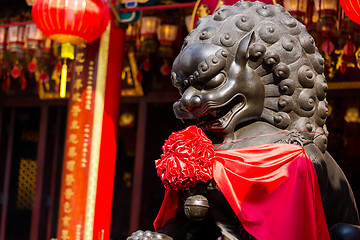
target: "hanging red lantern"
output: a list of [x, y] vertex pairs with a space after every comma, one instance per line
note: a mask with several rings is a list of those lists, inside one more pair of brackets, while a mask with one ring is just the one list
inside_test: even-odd
[[26, 25], [25, 32], [25, 46], [30, 50], [34, 51], [38, 49], [40, 45], [40, 44], [43, 40], [43, 36], [42, 32], [38, 29], [34, 23], [30, 23]]
[[10, 77], [8, 72], [6, 75], [6, 76], [3, 77], [3, 81], [1, 85], [1, 87], [4, 93], [8, 94], [9, 92], [11, 82], [10, 81]]
[[166, 76], [170, 74], [171, 70], [171, 69], [167, 61], [165, 60], [163, 65], [161, 66], [160, 71], [162, 75]]
[[156, 31], [158, 26], [160, 22], [159, 18], [155, 16], [145, 16], [140, 19], [140, 42], [139, 46], [140, 48], [140, 52], [151, 53], [155, 52], [157, 48], [156, 35]]
[[157, 35], [159, 42], [160, 40], [160, 45], [158, 51], [161, 56], [165, 58], [172, 58], [174, 49], [173, 44], [176, 40], [178, 32], [178, 27], [177, 25], [167, 24], [162, 24], [158, 27], [157, 31]]
[[74, 47], [70, 44], [81, 44], [91, 42], [99, 38], [106, 28], [110, 19], [110, 15], [109, 8], [103, 0], [83, 0], [63, 1], [41, 0], [37, 0], [32, 8], [32, 13], [33, 19], [38, 28], [47, 36], [55, 41], [62, 43], [61, 52], [61, 57], [65, 59], [62, 70], [61, 78], [60, 97], [65, 97], [66, 91], [66, 80], [67, 70], [66, 59], [74, 59]]
[[350, 39], [345, 45], [343, 49], [344, 49], [344, 54], [347, 56], [351, 56], [355, 53], [356, 49], [355, 45], [354, 44]]
[[91, 42], [99, 38], [106, 28], [110, 19], [109, 9], [103, 0], [84, 0], [62, 1], [41, 0], [37, 0], [32, 9], [32, 14], [34, 21], [37, 26], [45, 35], [58, 42], [63, 43], [67, 43], [78, 44]]
[[3, 57], [3, 54], [5, 50], [6, 36], [6, 29], [4, 28], [0, 28], [0, 59], [4, 58]]
[[307, 9], [307, 3], [308, 1], [289, 0], [288, 0], [283, 0], [283, 5], [288, 12], [298, 20], [304, 23]]
[[16, 26], [10, 26], [8, 29], [8, 36], [7, 34], [8, 40], [8, 50], [13, 54], [20, 58], [23, 56], [23, 52], [25, 33], [24, 35], [25, 30], [25, 26], [21, 26], [20, 25]]
[[321, 45], [321, 50], [326, 54], [330, 55], [335, 49], [335, 45], [329, 40], [325, 40]]
[[21, 71], [19, 67], [18, 68], [18, 63], [16, 63], [11, 71], [11, 75], [14, 79], [19, 78], [19, 77], [21, 73]]
[[346, 15], [353, 21], [358, 24], [360, 24], [360, 6], [357, 1], [351, 0], [340, 0], [340, 4]]

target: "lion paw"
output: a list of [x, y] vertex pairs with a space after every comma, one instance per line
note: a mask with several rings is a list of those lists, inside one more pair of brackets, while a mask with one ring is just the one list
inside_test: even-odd
[[129, 240], [172, 240], [172, 238], [164, 234], [153, 232], [152, 232], [148, 230], [146, 231], [139, 230], [135, 232], [131, 234], [131, 236], [126, 239]]

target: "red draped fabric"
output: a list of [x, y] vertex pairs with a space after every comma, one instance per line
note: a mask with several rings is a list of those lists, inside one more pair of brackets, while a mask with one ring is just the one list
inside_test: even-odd
[[[252, 235], [259, 240], [303, 240], [307, 239], [316, 240], [325, 240], [330, 239], [323, 210], [315, 169], [309, 157], [301, 146], [289, 144], [267, 144], [237, 149], [216, 151], [213, 172], [214, 178], [219, 188], [240, 220], [244, 228]], [[177, 192], [172, 190], [166, 190], [165, 197], [158, 215], [154, 223], [155, 229], [159, 228], [176, 215], [177, 203]]]
[[163, 201], [157, 216], [153, 224], [156, 231], [157, 230], [164, 226], [167, 221], [175, 217], [176, 215], [177, 210], [178, 206], [178, 192], [170, 189], [165, 189], [165, 193]]

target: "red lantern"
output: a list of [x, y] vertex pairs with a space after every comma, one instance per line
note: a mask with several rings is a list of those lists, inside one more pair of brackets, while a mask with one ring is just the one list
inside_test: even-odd
[[43, 36], [42, 32], [38, 29], [34, 23], [31, 23], [26, 25], [25, 34], [25, 44], [27, 48], [31, 50], [35, 50], [39, 48], [40, 43], [43, 41]]
[[37, 0], [32, 8], [32, 13], [33, 19], [38, 28], [47, 36], [55, 41], [62, 43], [61, 52], [61, 57], [65, 59], [63, 64], [61, 78], [60, 97], [65, 97], [66, 93], [66, 80], [67, 70], [66, 59], [74, 59], [73, 46], [70, 44], [78, 44], [87, 43], [98, 39], [105, 30], [110, 19], [109, 9], [103, 0], [74, 0], [70, 1], [66, 0], [60, 0], [56, 1], [48, 0]]
[[62, 43], [66, 43], [79, 44], [93, 41], [100, 37], [107, 27], [110, 17], [109, 9], [105, 3], [101, 0], [74, 0], [70, 1], [62, 0], [57, 1], [45, 0], [37, 0], [32, 9], [32, 13], [33, 19], [38, 28], [47, 36], [56, 41]]
[[340, 0], [340, 4], [346, 15], [353, 21], [358, 24], [360, 24], [360, 6], [357, 1], [351, 0]]
[[12, 53], [16, 55], [17, 53], [18, 57], [19, 57], [23, 56], [24, 38], [25, 26], [10, 26], [8, 29], [8, 50]]
[[0, 28], [0, 59], [4, 58], [3, 57], [3, 54], [5, 50], [6, 36], [6, 29], [4, 28]]

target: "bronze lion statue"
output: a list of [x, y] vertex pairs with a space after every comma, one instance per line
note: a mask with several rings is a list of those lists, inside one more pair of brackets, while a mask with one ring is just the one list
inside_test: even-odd
[[[267, 5], [261, 2], [238, 1], [234, 6], [222, 6], [212, 15], [200, 19], [195, 28], [185, 39], [181, 51], [173, 63], [171, 78], [174, 86], [179, 89], [181, 97], [172, 107], [177, 118], [191, 121], [204, 131], [214, 144], [215, 149], [235, 149], [271, 143], [297, 144], [304, 148], [315, 168], [324, 212], [331, 239], [360, 239], [359, 217], [353, 193], [344, 174], [331, 156], [327, 151], [327, 138], [328, 132], [325, 124], [328, 110], [326, 101], [327, 85], [324, 73], [324, 60], [318, 51], [313, 38], [307, 31], [304, 25], [291, 16], [281, 5]], [[179, 209], [176, 216], [155, 232], [136, 232], [127, 239], [217, 239], [221, 236], [225, 236], [229, 239], [256, 239], [245, 231], [236, 215], [214, 183], [200, 183], [194, 188], [184, 190], [179, 197]], [[199, 221], [195, 221], [186, 217], [183, 207], [186, 198], [194, 195], [205, 195], [208, 201], [209, 207], [206, 217]]]

